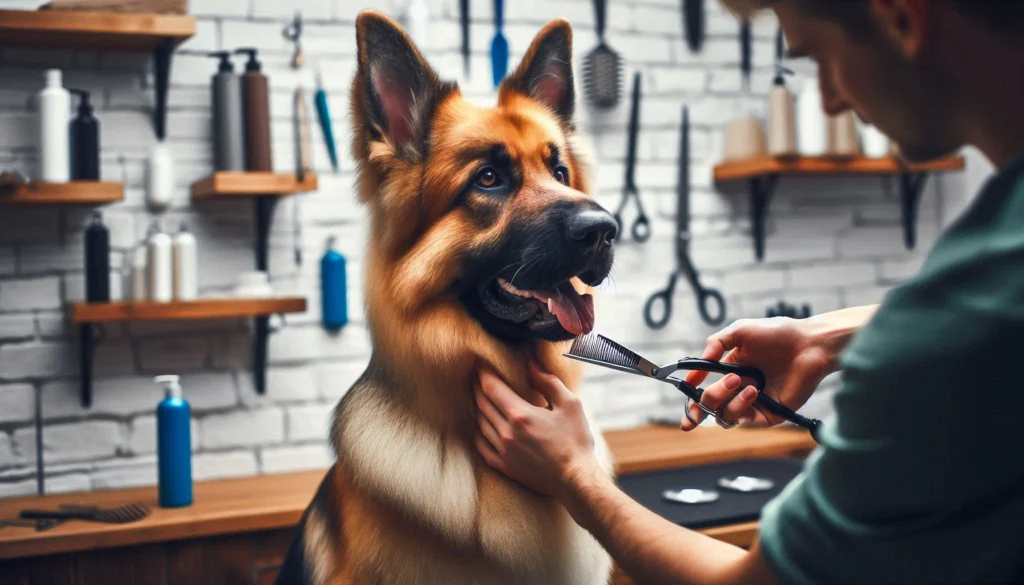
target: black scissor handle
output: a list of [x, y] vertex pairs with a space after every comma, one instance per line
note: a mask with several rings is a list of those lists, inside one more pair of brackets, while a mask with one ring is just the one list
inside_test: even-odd
[[766, 385], [766, 379], [764, 373], [759, 368], [696, 358], [685, 358], [677, 362], [677, 370], [704, 371], [722, 374], [736, 374], [742, 378], [746, 378], [754, 380], [756, 389], [760, 392], [763, 391]]
[[[725, 321], [726, 311], [725, 299], [719, 290], [701, 288], [696, 291], [698, 299], [698, 308], [701, 316], [704, 322], [709, 325], [720, 325]], [[714, 310], [710, 309], [713, 304]]]
[[[651, 295], [645, 303], [644, 312], [644, 318], [646, 323], [649, 328], [657, 330], [665, 327], [670, 319], [672, 311], [672, 299], [676, 283], [677, 275], [674, 274], [670, 276], [669, 282], [666, 288]], [[658, 310], [660, 304], [660, 317]]]
[[634, 240], [641, 243], [646, 242], [650, 237], [651, 233], [650, 222], [646, 215], [641, 212], [641, 214], [637, 217], [632, 226], [631, 232]]

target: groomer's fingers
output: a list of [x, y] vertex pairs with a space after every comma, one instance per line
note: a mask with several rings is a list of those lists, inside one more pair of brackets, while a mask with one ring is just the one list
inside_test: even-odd
[[[740, 320], [708, 338], [701, 359], [712, 361], [721, 361], [727, 363], [732, 363], [727, 354], [738, 346], [739, 329], [746, 321]], [[692, 385], [697, 386], [706, 379], [708, 371], [690, 371], [685, 380]]]
[[542, 371], [536, 362], [531, 362], [529, 366], [529, 375], [532, 388], [541, 394], [551, 406], [563, 406], [574, 402], [577, 398], [564, 384], [557, 376]]
[[725, 422], [750, 422], [753, 418], [753, 412], [752, 407], [756, 401], [757, 395], [757, 389], [753, 386], [748, 386], [730, 400], [720, 412], [721, 419]]
[[739, 375], [733, 374], [729, 374], [704, 389], [701, 399], [701, 403], [711, 411], [715, 411], [728, 401], [740, 388], [742, 381]]
[[503, 416], [504, 419], [516, 419], [521, 418], [526, 410], [533, 407], [512, 390], [495, 372], [483, 365], [480, 369], [480, 384], [483, 393]]
[[692, 400], [687, 400], [687, 407], [690, 413], [690, 417], [684, 416], [681, 421], [680, 429], [684, 431], [689, 431], [695, 429], [704, 419], [706, 415]]
[[478, 415], [478, 424], [480, 428], [480, 433], [484, 438], [494, 449], [499, 454], [504, 455], [505, 451], [504, 445], [496, 429], [489, 419], [482, 415]]
[[481, 456], [488, 465], [498, 470], [503, 472], [505, 467], [504, 461], [494, 448], [488, 441], [479, 434], [475, 436], [475, 442], [477, 449]]
[[495, 428], [501, 425], [507, 424], [506, 418], [482, 390], [475, 393], [475, 397], [478, 410], [484, 417], [488, 419]]

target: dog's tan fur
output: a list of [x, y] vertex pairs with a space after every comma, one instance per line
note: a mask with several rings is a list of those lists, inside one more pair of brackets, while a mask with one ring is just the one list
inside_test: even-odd
[[[443, 156], [473, 142], [490, 143], [497, 137], [530, 161], [552, 142], [564, 153], [572, 172], [572, 183], [558, 191], [558, 197], [579, 198], [587, 191], [585, 165], [571, 127], [540, 102], [503, 84], [496, 109], [480, 109], [463, 99], [456, 88], [450, 88], [433, 110], [428, 156], [412, 141], [393, 141], [385, 128], [376, 135], [364, 131], [372, 122], [359, 104], [373, 72], [360, 69], [353, 86], [354, 153], [359, 164], [359, 199], [369, 207], [372, 225], [366, 260], [366, 306], [374, 350], [369, 368], [338, 407], [331, 439], [339, 457], [315, 500], [332, 500], [332, 506], [311, 506], [303, 525], [302, 546], [313, 583], [342, 585], [397, 584], [451, 585], [492, 584], [599, 585], [608, 581], [610, 558], [590, 535], [576, 525], [560, 504], [529, 491], [488, 467], [472, 446], [476, 422], [471, 386], [477, 364], [489, 364], [514, 388], [536, 405], [544, 402], [527, 384], [527, 363], [534, 358], [574, 389], [580, 380], [580, 369], [562, 356], [566, 343], [539, 342], [512, 346], [489, 335], [448, 290], [459, 276], [460, 259], [469, 250], [488, 246], [538, 204], [528, 176], [515, 204], [484, 230], [463, 209], [453, 209], [454, 185], [465, 182], [473, 170], [457, 159]], [[357, 22], [358, 35], [375, 34], [368, 27], [395, 26], [380, 14], [364, 13]], [[567, 22], [555, 20], [539, 34], [572, 34]], [[612, 466], [606, 446], [595, 429], [597, 448], [609, 474]], [[513, 79], [536, 57], [536, 41]], [[412, 119], [411, 126], [421, 131], [425, 121]]]

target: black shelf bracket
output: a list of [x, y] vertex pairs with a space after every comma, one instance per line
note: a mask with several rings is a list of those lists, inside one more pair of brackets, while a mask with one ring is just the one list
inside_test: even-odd
[[172, 39], [166, 39], [156, 47], [153, 54], [155, 89], [154, 127], [157, 139], [161, 141], [166, 137], [166, 120], [168, 89], [171, 61], [176, 42]]
[[[269, 234], [272, 217], [278, 199], [277, 195], [263, 195], [254, 197], [255, 232], [255, 258], [257, 270], [267, 272], [269, 263]], [[262, 396], [266, 390], [266, 376], [268, 352], [268, 342], [270, 333], [269, 322], [269, 316], [256, 316], [254, 320], [253, 343], [253, 375], [255, 391]]]
[[917, 215], [920, 198], [929, 175], [925, 173], [905, 173], [900, 176], [901, 190], [901, 206], [905, 245], [908, 250], [914, 249], [916, 245], [916, 231]]
[[761, 262], [764, 258], [765, 238], [765, 227], [768, 208], [778, 182], [779, 174], [767, 174], [763, 176], [751, 178], [749, 183], [751, 222], [751, 227], [756, 259]]

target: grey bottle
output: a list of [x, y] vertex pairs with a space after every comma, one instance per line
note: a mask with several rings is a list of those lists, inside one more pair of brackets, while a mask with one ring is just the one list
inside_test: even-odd
[[230, 60], [231, 52], [225, 51], [215, 51], [207, 56], [220, 58], [218, 71], [212, 78], [212, 96], [215, 168], [219, 171], [244, 171], [246, 167], [245, 158], [245, 133], [241, 85], [241, 77], [234, 72], [233, 64]]

